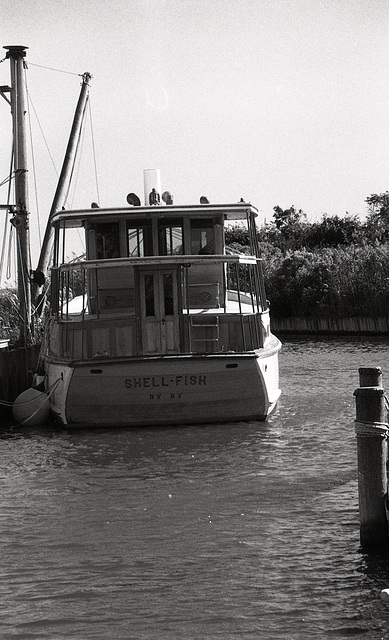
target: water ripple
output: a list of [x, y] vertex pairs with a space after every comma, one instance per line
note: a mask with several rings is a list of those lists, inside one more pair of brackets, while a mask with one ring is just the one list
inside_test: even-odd
[[168, 640], [199, 639], [300, 640], [355, 637], [376, 640], [389, 635], [389, 607], [379, 599], [380, 589], [389, 586], [388, 559], [368, 557], [360, 553], [353, 392], [358, 384], [358, 366], [385, 366], [389, 348], [383, 340], [296, 340], [285, 341], [281, 357], [281, 385], [284, 393], [276, 411], [267, 423], [256, 422], [198, 427], [101, 430], [32, 429], [23, 431], [4, 427], [0, 439], [0, 541], [3, 559], [0, 565], [0, 636], [4, 638], [75, 639], [127, 638]]

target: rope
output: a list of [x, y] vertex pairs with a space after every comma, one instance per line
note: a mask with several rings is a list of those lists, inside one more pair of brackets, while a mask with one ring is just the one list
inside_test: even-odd
[[388, 423], [374, 422], [359, 422], [355, 421], [355, 432], [358, 437], [378, 437], [387, 438], [389, 431], [389, 427]]
[[384, 398], [385, 408], [388, 413], [389, 411], [389, 400], [387, 395], [385, 391], [384, 396]]
[[[47, 397], [50, 398], [52, 394], [53, 394], [59, 383], [59, 382], [63, 379], [59, 378], [52, 384], [46, 392], [44, 392]], [[14, 405], [14, 401], [12, 401], [0, 400], [0, 405], [4, 406], [11, 407]], [[35, 402], [35, 398], [30, 400], [24, 401], [19, 404], [22, 406], [27, 405], [33, 402]], [[46, 402], [46, 399], [43, 401]]]
[[[17, 427], [22, 426], [26, 423], [38, 413], [44, 405], [44, 404], [48, 402], [52, 394], [53, 394], [62, 378], [59, 378], [59, 379], [55, 381], [51, 387], [49, 392], [44, 393], [45, 397], [41, 405], [29, 416], [24, 420], [16, 425], [19, 426]], [[23, 404], [28, 404], [31, 402], [35, 401], [35, 399], [31, 401], [27, 401], [24, 403], [20, 403]]]

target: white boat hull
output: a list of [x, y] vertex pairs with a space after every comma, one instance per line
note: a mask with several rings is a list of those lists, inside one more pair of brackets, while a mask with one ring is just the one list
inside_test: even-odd
[[49, 387], [57, 385], [51, 397], [51, 407], [54, 414], [61, 423], [71, 426], [97, 426], [102, 427], [193, 424], [248, 420], [264, 420], [275, 407], [280, 394], [278, 379], [278, 352], [281, 346], [278, 340], [272, 337], [267, 348], [239, 354], [186, 355], [136, 359], [98, 360], [67, 364], [63, 362], [46, 361], [47, 382]]

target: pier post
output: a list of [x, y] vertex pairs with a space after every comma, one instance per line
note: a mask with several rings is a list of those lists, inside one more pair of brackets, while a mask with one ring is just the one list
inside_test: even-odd
[[355, 390], [354, 394], [356, 398], [356, 412], [355, 429], [357, 440], [358, 480], [360, 527], [360, 539], [362, 548], [377, 551], [388, 547], [388, 525], [385, 504], [387, 489], [387, 449], [388, 421], [385, 393], [382, 383], [382, 372], [380, 368], [359, 368], [360, 387]]

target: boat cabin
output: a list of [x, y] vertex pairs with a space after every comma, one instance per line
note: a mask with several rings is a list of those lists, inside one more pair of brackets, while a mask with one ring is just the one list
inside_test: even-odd
[[[77, 360], [88, 360], [98, 357], [110, 358], [242, 352], [262, 348], [270, 334], [267, 303], [264, 288], [261, 262], [256, 242], [255, 221], [257, 210], [251, 205], [243, 202], [238, 204], [185, 206], [166, 205], [134, 206], [116, 209], [91, 208], [87, 210], [61, 211], [54, 215], [54, 257], [51, 282], [51, 306], [52, 320], [49, 349], [54, 355]], [[246, 221], [250, 232], [252, 255], [235, 255], [226, 250], [224, 232], [227, 221]], [[75, 234], [84, 238], [86, 253], [82, 260], [69, 261], [74, 243]]]

